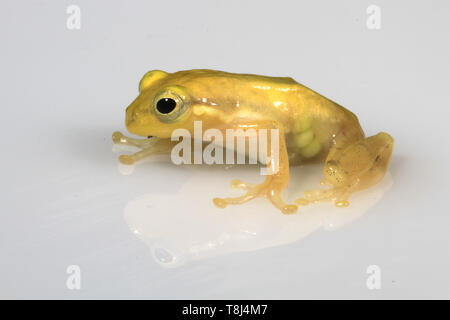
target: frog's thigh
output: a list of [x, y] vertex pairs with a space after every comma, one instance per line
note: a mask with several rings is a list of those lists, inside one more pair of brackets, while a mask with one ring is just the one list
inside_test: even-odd
[[[268, 175], [263, 183], [259, 184], [251, 184], [243, 182], [239, 180], [233, 180], [231, 184], [232, 187], [242, 189], [247, 191], [245, 194], [239, 197], [229, 198], [214, 198], [213, 200], [215, 205], [222, 208], [226, 207], [228, 205], [242, 204], [259, 196], [267, 197], [272, 203], [276, 207], [284, 213], [294, 213], [297, 209], [297, 205], [289, 205], [284, 202], [280, 195], [281, 191], [286, 187], [289, 181], [289, 165], [283, 130], [279, 124], [276, 121], [269, 120], [265, 121], [257, 121], [249, 123], [239, 123], [228, 129], [239, 129], [251, 127], [259, 133], [259, 130], [264, 129], [268, 130], [267, 135], [270, 140], [270, 130], [271, 129], [278, 129], [279, 136], [278, 171], [274, 174]], [[273, 162], [269, 161], [266, 167], [270, 168], [274, 166]], [[268, 147], [270, 149], [271, 141], [268, 142]]]
[[[391, 157], [393, 146], [393, 138], [388, 134], [383, 132], [373, 136], [362, 139], [338, 150], [331, 150], [330, 154], [326, 160], [324, 170], [324, 177], [327, 182], [333, 186], [333, 189], [308, 191], [305, 196], [308, 201], [335, 200], [335, 206], [344, 207], [349, 204], [347, 200], [350, 195], [354, 192], [370, 187], [378, 182], [384, 175], [386, 171]], [[305, 199], [298, 199], [297, 203], [302, 204], [306, 203]]]

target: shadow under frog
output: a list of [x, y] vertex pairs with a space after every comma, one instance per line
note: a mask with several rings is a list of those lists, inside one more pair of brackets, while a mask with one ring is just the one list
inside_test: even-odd
[[[237, 166], [224, 170], [215, 166], [192, 170], [196, 170], [176, 194], [170, 193], [152, 193], [138, 197], [128, 202], [124, 210], [124, 218], [132, 232], [148, 245], [155, 261], [164, 267], [179, 267], [188, 261], [208, 258], [214, 256], [246, 251], [251, 251], [291, 243], [303, 238], [321, 228], [332, 231], [354, 221], [360, 217], [379, 201], [392, 184], [392, 176], [388, 171], [384, 178], [374, 187], [361, 191], [354, 195], [352, 205], [344, 209], [336, 207], [328, 202], [304, 207], [301, 214], [291, 215], [280, 215], [265, 201], [254, 201], [242, 206], [236, 206], [225, 214], [215, 208], [212, 203], [203, 199], [222, 191], [223, 181], [230, 178], [230, 174], [240, 176], [248, 173], [249, 177], [254, 174], [248, 165], [244, 168]], [[320, 164], [296, 167], [292, 169], [292, 175], [303, 179], [292, 179], [290, 186], [292, 197], [318, 183], [323, 173]]]

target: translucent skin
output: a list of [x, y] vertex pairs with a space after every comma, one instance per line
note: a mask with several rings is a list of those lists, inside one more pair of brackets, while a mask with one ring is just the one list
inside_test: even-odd
[[[279, 193], [289, 184], [289, 165], [304, 163], [312, 161], [324, 161], [324, 178], [322, 182], [332, 188], [308, 191], [303, 198], [296, 199], [296, 203], [301, 205], [324, 200], [334, 200], [337, 206], [344, 207], [349, 204], [347, 200], [351, 193], [374, 185], [383, 177], [389, 163], [393, 147], [393, 138], [388, 134], [382, 132], [366, 139], [355, 114], [290, 78], [272, 77], [244, 74], [237, 74], [211, 70], [194, 70], [182, 71], [170, 74], [159, 70], [153, 70], [145, 74], [140, 83], [140, 94], [126, 110], [126, 126], [129, 132], [152, 139], [134, 139], [125, 137], [119, 132], [113, 133], [113, 142], [140, 147], [142, 151], [130, 156], [120, 156], [120, 161], [127, 165], [152, 154], [169, 153], [176, 142], [170, 142], [172, 131], [178, 128], [188, 129], [192, 136], [194, 121], [202, 121], [203, 130], [214, 128], [223, 131], [224, 137], [226, 129], [252, 128], [256, 130], [263, 129], [279, 129], [279, 169], [276, 174], [268, 176], [262, 184], [255, 185], [236, 180], [232, 181], [232, 186], [247, 191], [243, 196], [234, 198], [214, 198], [214, 204], [223, 208], [231, 204], [240, 204], [259, 196], [266, 197], [285, 214], [297, 212], [297, 205], [284, 203]], [[156, 104], [161, 98], [171, 98], [177, 102], [175, 109], [169, 114], [162, 114], [157, 111]]]

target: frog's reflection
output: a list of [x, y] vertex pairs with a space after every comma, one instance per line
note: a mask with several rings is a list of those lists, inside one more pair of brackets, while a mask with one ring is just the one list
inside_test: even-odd
[[[221, 254], [255, 250], [294, 242], [321, 228], [328, 230], [334, 230], [357, 219], [379, 201], [392, 184], [392, 177], [388, 171], [385, 176], [375, 187], [354, 194], [351, 198], [351, 205], [346, 208], [337, 208], [331, 203], [320, 203], [298, 208], [298, 213], [291, 215], [282, 215], [265, 201], [253, 201], [241, 206], [233, 206], [222, 211], [212, 205], [211, 197], [226, 191], [228, 187], [224, 182], [232, 179], [231, 171], [215, 170], [212, 178], [210, 170], [197, 170], [176, 195], [155, 193], [139, 197], [129, 202], [125, 208], [125, 219], [131, 230], [149, 246], [153, 258], [164, 267], [177, 267], [189, 260], [201, 259]], [[308, 165], [303, 167], [292, 167], [289, 189], [292, 197], [286, 197], [291, 201], [307, 190], [303, 188], [318, 185], [322, 173], [321, 165]]]

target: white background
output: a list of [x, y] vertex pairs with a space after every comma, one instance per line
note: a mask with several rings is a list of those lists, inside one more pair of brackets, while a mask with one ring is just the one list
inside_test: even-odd
[[[450, 298], [450, 288], [448, 170], [449, 86], [449, 1], [156, 1], [9, 1], [1, 2], [0, 19], [1, 186], [0, 239], [0, 298], [289, 298]], [[376, 188], [356, 196], [350, 208], [337, 210], [330, 204], [301, 208], [296, 216], [284, 217], [262, 198], [242, 206], [220, 210], [211, 205], [211, 198], [239, 193], [230, 191], [229, 182], [236, 177], [248, 181], [260, 180], [256, 168], [178, 167], [161, 158], [137, 165], [131, 174], [118, 165], [117, 154], [112, 151], [111, 133], [116, 130], [124, 131], [124, 110], [137, 94], [138, 81], [146, 71], [157, 68], [170, 72], [195, 68], [208, 68], [235, 72], [292, 77], [356, 113], [367, 135], [388, 131], [396, 142], [389, 175]], [[294, 168], [288, 198], [295, 199], [301, 190], [315, 187], [321, 171], [317, 168]], [[81, 8], [81, 30], [66, 29], [66, 7], [73, 3]], [[381, 30], [368, 30], [366, 8], [373, 3], [381, 8]], [[66, 269], [70, 264], [81, 267], [81, 290], [68, 290]], [[381, 267], [381, 290], [368, 290], [366, 269], [370, 264]]]

